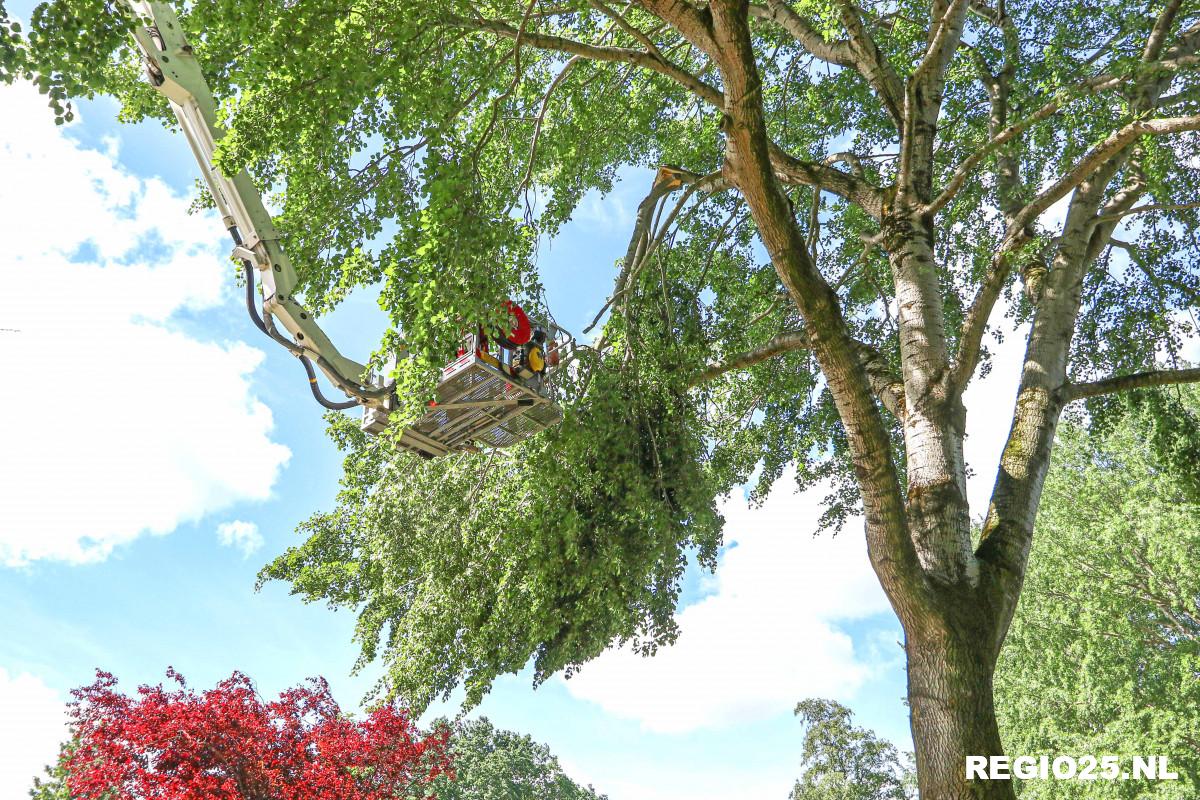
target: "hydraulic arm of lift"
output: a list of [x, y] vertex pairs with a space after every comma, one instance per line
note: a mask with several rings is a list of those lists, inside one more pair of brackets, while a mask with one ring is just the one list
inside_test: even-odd
[[[232, 253], [246, 268], [246, 304], [257, 327], [302, 360], [314, 395], [324, 407], [340, 410], [362, 405], [364, 409], [364, 429], [381, 430], [394, 403], [393, 388], [367, 374], [367, 367], [342, 355], [295, 297], [297, 276], [250, 175], [244, 170], [228, 178], [213, 164], [215, 142], [223, 134], [216, 121], [217, 106], [174, 10], [168, 4], [151, 0], [125, 0], [133, 11], [146, 24], [137, 25], [134, 34], [145, 61], [149, 80], [160, 93], [166, 96], [198, 163], [220, 215], [235, 244]], [[351, 400], [336, 402], [325, 397], [318, 386], [313, 363]], [[263, 307], [260, 315], [255, 297], [255, 271], [262, 286]], [[276, 319], [292, 338], [278, 331]]]

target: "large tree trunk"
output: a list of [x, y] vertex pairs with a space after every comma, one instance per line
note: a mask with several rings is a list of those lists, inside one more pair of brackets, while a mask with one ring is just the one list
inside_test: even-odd
[[[1003, 755], [993, 700], [993, 678], [997, 655], [988, 632], [991, 626], [982, 613], [970, 613], [979, 604], [963, 598], [953, 601], [954, 610], [938, 621], [924, 620], [906, 633], [906, 651], [908, 666], [908, 694], [921, 800], [1012, 800], [1015, 796], [1010, 780], [967, 780], [966, 757]], [[978, 619], [962, 619], [974, 615]]]

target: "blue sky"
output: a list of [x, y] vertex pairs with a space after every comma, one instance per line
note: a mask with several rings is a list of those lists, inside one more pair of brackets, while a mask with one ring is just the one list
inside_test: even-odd
[[[280, 584], [253, 591], [257, 568], [297, 540], [295, 524], [334, 503], [341, 462], [294, 359], [262, 338], [245, 317], [217, 219], [184, 214], [196, 171], [183, 138], [156, 125], [119, 126], [110, 101], [82, 103], [79, 123], [58, 130], [30, 87], [0, 88], [0, 173], [9, 176], [0, 209], [22, 241], [0, 264], [8, 292], [0, 304], [0, 352], [18, 374], [52, 381], [54, 391], [7, 379], [0, 391], [4, 457], [0, 462], [0, 753], [0, 796], [17, 797], [61, 737], [61, 702], [99, 666], [115, 673], [127, 688], [160, 680], [170, 664], [200, 688], [241, 669], [269, 696], [312, 675], [326, 676], [344, 707], [355, 708], [378, 674], [372, 666], [354, 677], [353, 615], [299, 602]], [[727, 544], [717, 576], [690, 571], [680, 613], [683, 636], [677, 646], [649, 660], [609, 653], [569, 682], [556, 678], [534, 691], [527, 674], [503, 679], [477, 712], [548, 743], [571, 773], [617, 799], [786, 795], [798, 770], [802, 730], [790, 712], [798, 699], [829, 695], [849, 704], [863, 723], [908, 747], [900, 631], [869, 570], [858, 526], [835, 538], [813, 538], [819, 495], [794, 495], [784, 481], [762, 509], [748, 510], [739, 497], [727, 502]], [[540, 268], [557, 321], [578, 333], [603, 302], [629, 234], [634, 209], [651, 176], [632, 173], [609, 197], [589, 196], [560, 239], [542, 246]], [[384, 317], [365, 292], [322, 322], [344, 353], [362, 358], [375, 347]], [[222, 526], [241, 535], [221, 541]]]

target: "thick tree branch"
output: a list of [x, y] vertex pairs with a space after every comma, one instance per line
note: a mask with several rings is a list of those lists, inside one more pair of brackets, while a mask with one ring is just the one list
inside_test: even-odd
[[[1049, 101], [1036, 111], [994, 135], [983, 146], [962, 162], [955, 171], [939, 196], [925, 208], [925, 213], [937, 213], [958, 193], [975, 168], [993, 153], [1035, 124], [1052, 116], [1076, 99], [1125, 86], [1132, 80], [1129, 76], [1106, 74], [1089, 78], [1063, 90], [1057, 97]], [[1196, 46], [1193, 40], [1198, 32], [1189, 29], [1172, 50], [1173, 56], [1163, 60], [1147, 60], [1141, 68], [1143, 74], [1151, 74], [1158, 70], [1175, 73], [1195, 64], [1196, 58], [1189, 52]], [[1156, 59], [1164, 43], [1160, 42], [1155, 48], [1147, 44], [1146, 53], [1153, 54]]]
[[1052, 205], [1081, 183], [1099, 168], [1135, 141], [1145, 135], [1163, 135], [1185, 131], [1200, 130], [1200, 114], [1185, 117], [1152, 119], [1131, 122], [1112, 134], [1088, 153], [1070, 170], [1057, 181], [1038, 195], [1017, 215], [1022, 224], [1031, 222]]
[[949, 62], [960, 41], [965, 19], [970, 6], [969, 0], [951, 0], [937, 21], [933, 25], [926, 52], [910, 79], [911, 83], [929, 79], [940, 81]]
[[[964, 319], [952, 379], [961, 392], [976, 368], [987, 321], [1011, 269], [1013, 252], [1027, 242], [1032, 234], [1031, 225], [1043, 211], [1126, 149], [1130, 143], [1146, 133], [1156, 134], [1198, 129], [1200, 115], [1169, 119], [1150, 120], [1129, 124], [1115, 133], [1085, 156], [1076, 167], [1019, 212], [1010, 217], [1005, 239]], [[1152, 62], [1162, 51], [1165, 40], [1152, 47], [1149, 39], [1144, 52], [1146, 62], [1139, 81], [1139, 94], [1134, 108], [1154, 108], [1156, 94], [1169, 83], [1160, 77], [1163, 69], [1170, 73], [1188, 64], [1200, 42], [1200, 20], [1188, 27], [1166, 53], [1167, 59]], [[1102, 250], [1122, 216], [1135, 212], [1133, 205], [1145, 190], [1145, 181], [1136, 169], [1129, 182], [1103, 207], [1092, 221], [1092, 233], [1083, 258], [1090, 263]], [[1120, 80], [1113, 76], [1103, 75], [1086, 81], [1086, 88], [1095, 91], [1110, 87]], [[1139, 130], [1138, 125], [1149, 125], [1150, 131]], [[1165, 17], [1160, 17], [1156, 30], [1163, 25]]]
[[905, 198], [905, 204], [929, 203], [933, 176], [932, 168], [937, 122], [942, 103], [946, 68], [961, 39], [969, 3], [965, 0], [951, 0], [948, 4], [940, 1], [932, 3], [931, 13], [933, 17], [927, 39], [926, 53], [904, 86], [900, 155], [896, 182], [898, 200]]
[[688, 42], [715, 61], [719, 54], [713, 39], [710, 17], [707, 11], [699, 9], [686, 0], [635, 0], [637, 4], [675, 28]]
[[935, 214], [945, 207], [962, 188], [966, 180], [985, 159], [1037, 123], [1050, 117], [1059, 111], [1071, 100], [1088, 94], [1092, 94], [1119, 86], [1125, 78], [1103, 75], [1082, 83], [1065, 96], [1050, 101], [1033, 113], [995, 134], [981, 147], [959, 165], [938, 197], [923, 209], [923, 213]]
[[807, 20], [792, 8], [786, 0], [766, 0], [765, 5], [750, 4], [749, 11], [751, 16], [774, 22], [788, 32], [808, 53], [825, 62], [857, 70], [875, 91], [894, 123], [900, 128], [902, 116], [903, 85], [893, 66], [881, 53], [864, 25], [858, 8], [850, 2], [841, 3], [842, 21], [850, 37], [846, 40], [829, 41]]
[[[1120, 215], [1131, 208], [1146, 191], [1147, 183], [1140, 165], [1140, 154], [1135, 152], [1130, 161], [1129, 174], [1123, 186], [1098, 210], [1085, 258], [1087, 263], [1093, 262], [1111, 239], [1116, 227]], [[1118, 219], [1107, 219], [1116, 215]]]
[[[1045, 195], [1051, 195], [1074, 180], [1074, 191], [1044, 295], [1038, 300], [1029, 338], [1013, 424], [1002, 459], [978, 551], [986, 582], [1000, 612], [1003, 631], [1015, 606], [1030, 548], [1040, 491], [1048, 465], [1055, 427], [1066, 397], [1068, 354], [1082, 299], [1080, 288], [1087, 270], [1109, 239], [1117, 220], [1098, 221], [1101, 217], [1130, 210], [1148, 185], [1141, 169], [1141, 148], [1129, 148], [1129, 144], [1148, 131], [1127, 125], [1096, 148]], [[1145, 115], [1168, 82], [1157, 69], [1143, 72], [1128, 95], [1133, 116]], [[1197, 119], [1181, 120], [1148, 120], [1149, 133], [1194, 129]], [[1124, 186], [1105, 204], [1103, 198], [1108, 185], [1125, 163], [1130, 171]], [[1090, 391], [1101, 392], [1120, 383], [1130, 387], [1140, 380], [1159, 380], [1148, 377], [1102, 381]], [[1192, 51], [1198, 42], [1189, 35], [1170, 50], [1172, 56]], [[1159, 49], [1146, 48], [1145, 58], [1153, 58]]]
[[1061, 388], [1066, 381], [1066, 368], [1073, 330], [1083, 296], [1078, 290], [1087, 267], [1089, 241], [1106, 188], [1127, 156], [1123, 154], [1101, 166], [1098, 173], [1082, 183], [1070, 203], [1052, 267], [1047, 274], [1045, 291], [1037, 304], [1027, 341], [1021, 377], [1011, 425], [976, 552], [980, 565], [980, 584], [996, 613], [1001, 641], [1017, 602], [1031, 544], [1040, 493], [1050, 461], [1055, 429], [1062, 409]]
[[1088, 398], [1143, 388], [1200, 382], [1200, 368], [1172, 370], [1154, 370], [1119, 376], [1114, 376], [1097, 381], [1079, 384], [1067, 384], [1062, 389], [1063, 402], [1067, 403]]
[[1143, 61], [1148, 62], [1158, 58], [1165, 44], [1171, 28], [1175, 20], [1181, 5], [1181, 0], [1169, 0], [1157, 19], [1143, 50]]
[[1118, 220], [1127, 216], [1137, 214], [1158, 211], [1169, 211], [1193, 209], [1200, 208], [1200, 203], [1195, 203], [1167, 204], [1147, 204], [1140, 206], [1134, 207], [1124, 211], [1104, 214], [1096, 219], [1100, 223]]
[[904, 122], [904, 110], [905, 96], [904, 85], [890, 62], [880, 50], [864, 24], [860, 10], [853, 0], [837, 0], [841, 20], [850, 37], [849, 41], [855, 62], [855, 67], [875, 90], [880, 100], [898, 129], [902, 129]]
[[[1005, 243], [1008, 248], [994, 257], [984, 278], [963, 319], [960, 329], [959, 342], [951, 373], [951, 383], [959, 393], [965, 389], [978, 364], [984, 334], [992, 311], [1008, 278], [1015, 255], [1012, 251], [1015, 247], [1010, 243]], [[1022, 230], [1019, 241], [1021, 246], [1029, 240]]]
[[952, 378], [956, 387], [964, 388], [976, 366], [987, 321], [1011, 270], [1015, 251], [1029, 240], [1028, 226], [1043, 212], [1143, 135], [1158, 135], [1189, 130], [1200, 130], [1200, 115], [1188, 117], [1146, 120], [1128, 124], [1110, 136], [1081, 159], [1077, 165], [1023, 208], [1014, 218], [1004, 240], [965, 317], [960, 334], [960, 341]]
[[907, 415], [906, 395], [902, 378], [893, 371], [881, 353], [865, 343], [855, 340], [854, 344], [873, 391], [882, 404], [894, 417], [903, 422]]
[[487, 32], [515, 40], [519, 34], [523, 43], [537, 48], [581, 56], [590, 60], [633, 64], [668, 77], [712, 106], [719, 108], [723, 106], [723, 97], [719, 90], [669, 61], [657, 58], [650, 53], [638, 49], [591, 44], [555, 35], [526, 31], [522, 35], [518, 28], [500, 20], [447, 17], [444, 23], [450, 27]]
[[873, 218], [878, 219], [882, 216], [884, 192], [864, 179], [834, 168], [828, 163], [823, 164], [801, 160], [787, 153], [776, 144], [770, 143], [768, 147], [770, 159], [777, 177], [785, 183], [818, 186], [858, 205]]
[[788, 352], [811, 349], [811, 342], [807, 333], [800, 331], [780, 333], [763, 344], [732, 356], [723, 361], [710, 363], [690, 381], [690, 385], [694, 386], [711, 381], [729, 372], [746, 368]]
[[771, 21], [783, 28], [808, 52], [820, 60], [843, 67], [857, 68], [854, 54], [848, 41], [829, 42], [805, 19], [799, 14], [784, 0], [767, 0], [765, 5], [751, 4], [750, 9], [751, 16]]
[[[1030, 241], [1033, 234], [1031, 220], [1020, 228], [1015, 227], [1020, 221], [1015, 219], [1010, 222], [1009, 235], [994, 258], [984, 279], [963, 320], [951, 380], [959, 392], [965, 389], [975, 371], [982, 348], [982, 341], [988, 320], [1016, 259], [1016, 251]], [[1145, 189], [1145, 183], [1136, 169], [1129, 181], [1100, 210], [1100, 214], [1093, 221], [1091, 240], [1083, 258], [1088, 263], [1096, 257], [1115, 228], [1116, 221], [1107, 218], [1120, 215], [1132, 206]]]

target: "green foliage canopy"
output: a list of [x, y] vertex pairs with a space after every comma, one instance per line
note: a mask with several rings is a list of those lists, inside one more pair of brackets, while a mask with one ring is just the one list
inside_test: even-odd
[[[1161, 419], [1135, 401], [1134, 410], [1106, 432], [1090, 434], [1078, 425], [1062, 430], [1039, 521], [1026, 586], [997, 670], [997, 710], [1006, 745], [1014, 755], [1119, 755], [1126, 770], [1133, 756], [1166, 755], [1180, 780], [1149, 783], [1142, 781], [1027, 781], [1021, 797], [1062, 799], [1184, 800], [1200, 793], [1200, 515], [1200, 500], [1188, 475], [1178, 473], [1154, 446]], [[1200, 393], [1189, 391], [1172, 397], [1184, 413], [1200, 411]], [[1170, 434], [1175, 442], [1200, 435], [1194, 421]]]

